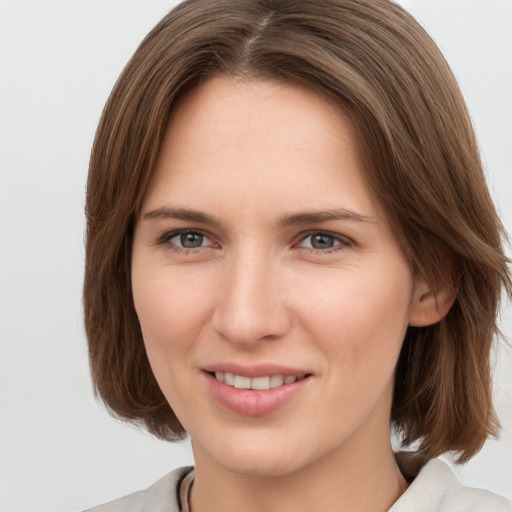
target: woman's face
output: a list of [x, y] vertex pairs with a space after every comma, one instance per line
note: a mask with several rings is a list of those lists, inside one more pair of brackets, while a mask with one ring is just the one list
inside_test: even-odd
[[151, 366], [165, 396], [192, 439], [197, 464], [219, 465], [242, 474], [283, 475], [333, 456], [347, 456], [388, 442], [394, 369], [408, 324], [416, 306], [418, 291], [409, 266], [380, 207], [370, 198], [356, 153], [354, 135], [348, 120], [328, 101], [298, 86], [264, 81], [234, 81], [216, 77], [186, 95], [170, 122], [135, 232], [132, 273], [134, 300]]

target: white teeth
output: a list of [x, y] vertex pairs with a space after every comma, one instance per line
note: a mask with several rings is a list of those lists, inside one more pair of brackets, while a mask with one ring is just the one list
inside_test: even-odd
[[238, 389], [251, 389], [251, 378], [242, 376], [235, 375], [234, 380], [234, 387]]
[[274, 375], [270, 377], [269, 387], [271, 388], [275, 388], [283, 385], [284, 383], [284, 377], [281, 375]]
[[233, 374], [231, 373], [215, 372], [215, 377], [218, 381], [234, 387], [238, 389], [266, 390], [279, 387], [285, 384], [290, 384], [300, 379], [301, 378], [293, 375], [282, 376], [284, 375], [275, 375], [252, 378]]
[[253, 378], [251, 384], [251, 388], [255, 390], [265, 390], [269, 389], [270, 376], [265, 376], [265, 377], [261, 377]]

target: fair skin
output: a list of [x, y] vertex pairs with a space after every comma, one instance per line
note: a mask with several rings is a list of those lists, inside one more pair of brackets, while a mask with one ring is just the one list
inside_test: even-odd
[[407, 487], [392, 454], [389, 432], [394, 370], [407, 325], [426, 325], [440, 319], [450, 306], [439, 308], [425, 283], [415, 278], [387, 220], [385, 212], [369, 195], [356, 152], [354, 134], [346, 117], [328, 101], [298, 86], [268, 81], [237, 81], [215, 77], [189, 93], [173, 113], [137, 224], [133, 246], [132, 277], [134, 301], [151, 365], [161, 389], [192, 440], [197, 472], [191, 499], [192, 512], [312, 511], [385, 511]]

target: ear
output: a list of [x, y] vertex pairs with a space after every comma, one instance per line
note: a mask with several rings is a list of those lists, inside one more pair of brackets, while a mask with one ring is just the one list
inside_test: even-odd
[[418, 277], [416, 280], [414, 289], [409, 322], [410, 325], [416, 327], [423, 327], [435, 324], [445, 317], [451, 308], [457, 296], [458, 286], [451, 283], [445, 279], [439, 280], [442, 282], [436, 284], [435, 288], [430, 285], [424, 278]]

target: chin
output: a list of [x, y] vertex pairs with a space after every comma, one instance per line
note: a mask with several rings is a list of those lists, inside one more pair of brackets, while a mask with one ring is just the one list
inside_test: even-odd
[[271, 456], [256, 449], [255, 451], [237, 455], [227, 458], [223, 461], [219, 461], [225, 468], [231, 472], [252, 477], [267, 478], [271, 478], [282, 477], [293, 473], [302, 468], [303, 464], [294, 457], [282, 457], [275, 454]]
[[204, 447], [192, 441], [196, 462], [206, 457], [225, 469], [234, 473], [254, 477], [282, 477], [298, 471], [308, 465], [315, 459], [314, 454], [309, 457], [304, 448], [308, 446], [307, 442], [299, 440], [294, 441], [288, 438], [288, 442], [283, 442], [283, 437], [277, 440], [269, 440], [262, 436], [255, 435], [250, 439], [236, 439], [236, 436], [227, 436], [218, 444], [213, 443], [209, 439], [209, 445]]

